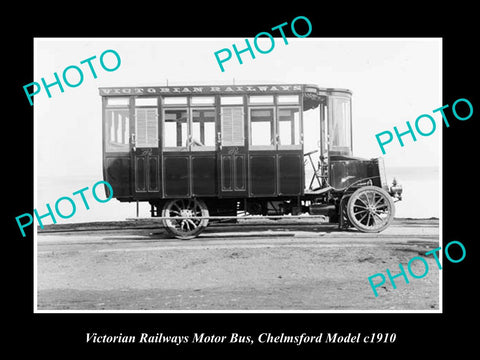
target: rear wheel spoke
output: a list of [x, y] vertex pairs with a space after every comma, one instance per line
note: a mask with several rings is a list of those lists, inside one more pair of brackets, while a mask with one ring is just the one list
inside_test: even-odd
[[192, 225], [192, 227], [194, 230], [197, 226], [197, 224], [191, 219], [186, 219], [187, 223]]

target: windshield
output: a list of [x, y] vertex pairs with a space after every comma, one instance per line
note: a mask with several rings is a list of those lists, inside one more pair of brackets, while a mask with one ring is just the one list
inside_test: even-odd
[[352, 151], [351, 130], [351, 98], [344, 95], [340, 96], [334, 95], [329, 98], [329, 131], [330, 153], [334, 155], [343, 155], [350, 156]]

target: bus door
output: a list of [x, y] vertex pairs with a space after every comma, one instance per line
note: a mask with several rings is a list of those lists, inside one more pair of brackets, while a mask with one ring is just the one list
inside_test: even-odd
[[299, 102], [299, 95], [279, 95], [275, 97], [271, 95], [264, 95], [256, 96], [250, 95], [249, 100], [248, 116], [249, 142], [249, 197], [265, 197], [299, 195], [303, 192], [303, 139], [301, 121], [301, 108]]
[[134, 195], [138, 197], [151, 195], [153, 193], [160, 193], [160, 174], [159, 131], [159, 122], [157, 98], [140, 98], [135, 98], [133, 139], [134, 146], [132, 160], [133, 164], [132, 168], [133, 172], [133, 189]]
[[132, 194], [132, 189], [130, 185], [130, 177], [131, 161], [133, 145], [133, 123], [131, 120], [131, 114], [129, 106], [130, 100], [128, 97], [103, 97], [104, 117], [104, 178], [112, 187], [116, 198], [129, 198]]
[[243, 102], [243, 97], [239, 96], [235, 97], [222, 97], [220, 111], [220, 127], [217, 133], [218, 155], [217, 161], [219, 170], [218, 189], [220, 197], [225, 197], [242, 196], [247, 194], [247, 155], [245, 143], [245, 116]]

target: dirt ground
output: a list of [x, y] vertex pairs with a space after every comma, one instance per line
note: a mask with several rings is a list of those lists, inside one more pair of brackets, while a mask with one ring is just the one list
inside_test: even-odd
[[[381, 234], [366, 234], [355, 231], [339, 231], [335, 225], [312, 223], [307, 221], [248, 224], [212, 225], [198, 238], [188, 241], [173, 240], [162, 230], [149, 223], [88, 224], [49, 228], [37, 235], [37, 310], [179, 310], [183, 311], [206, 310], [236, 311], [249, 310], [329, 311], [342, 310], [352, 311], [407, 310], [438, 311], [440, 307], [440, 272], [432, 255], [425, 256], [426, 252], [439, 247], [438, 220], [397, 220]], [[420, 279], [413, 278], [407, 271], [409, 283], [402, 277], [395, 278], [397, 289], [393, 288], [386, 274], [388, 268], [394, 276], [400, 272], [399, 262], [407, 269], [408, 260], [418, 256], [425, 259], [429, 267], [427, 275]], [[374, 296], [367, 277], [382, 272], [388, 280], [378, 289], [378, 297]], [[423, 263], [415, 260], [410, 270], [417, 275], [426, 272]]]

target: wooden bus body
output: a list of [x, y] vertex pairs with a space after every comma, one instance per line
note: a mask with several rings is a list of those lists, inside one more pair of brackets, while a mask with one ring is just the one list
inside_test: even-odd
[[[381, 231], [393, 218], [394, 209], [391, 197], [401, 198], [398, 185], [394, 191], [387, 185], [381, 159], [360, 159], [352, 157], [353, 145], [352, 138], [351, 91], [344, 89], [329, 89], [307, 84], [271, 84], [265, 85], [118, 87], [99, 88], [103, 110], [103, 173], [113, 190], [113, 197], [122, 202], [147, 201], [151, 204], [151, 215], [163, 218], [165, 227], [177, 238], [191, 238], [197, 236], [213, 218], [221, 216], [236, 216], [239, 211], [252, 215], [296, 215], [300, 213], [325, 214], [342, 225], [354, 225], [362, 231]], [[372, 204], [380, 200], [389, 207], [388, 214], [371, 220], [362, 219], [357, 226], [348, 213], [347, 202], [355, 190], [366, 186], [374, 189], [373, 193], [361, 196], [357, 203], [371, 199]], [[306, 137], [310, 142], [308, 152], [305, 147]], [[317, 136], [312, 149], [311, 135]]]

